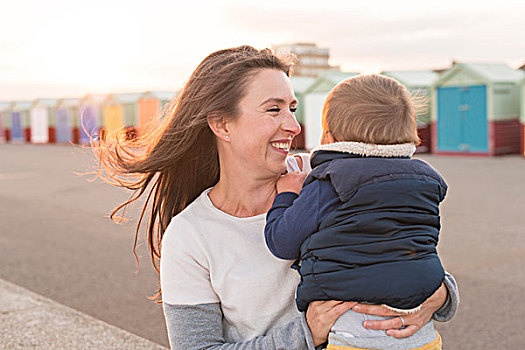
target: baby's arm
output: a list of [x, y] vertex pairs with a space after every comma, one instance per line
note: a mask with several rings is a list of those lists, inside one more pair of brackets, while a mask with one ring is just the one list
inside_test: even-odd
[[[304, 240], [311, 234], [317, 230], [319, 224], [320, 200], [319, 195], [320, 181], [313, 181], [300, 190], [301, 184], [299, 181], [301, 176], [295, 173], [283, 175], [277, 185], [279, 194], [275, 197], [272, 207], [267, 214], [265, 232], [265, 237], [268, 248], [278, 258], [290, 260], [296, 259], [300, 257], [300, 247]], [[300, 191], [300, 195], [296, 194]]]

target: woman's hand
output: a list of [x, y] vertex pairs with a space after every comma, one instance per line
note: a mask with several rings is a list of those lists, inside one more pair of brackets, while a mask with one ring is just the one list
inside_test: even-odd
[[399, 317], [395, 317], [387, 320], [377, 321], [365, 321], [363, 326], [368, 329], [387, 330], [387, 335], [397, 338], [404, 338], [412, 335], [430, 320], [434, 312], [438, 310], [445, 303], [448, 291], [443, 283], [435, 293], [424, 302], [418, 312], [410, 314], [401, 314], [387, 309], [379, 305], [375, 305], [359, 304], [353, 307], [353, 311], [362, 313], [382, 316], [401, 316], [404, 321], [405, 328], [399, 329], [403, 326], [403, 322]]
[[327, 339], [331, 328], [336, 321], [338, 317], [358, 304], [355, 302], [349, 302], [335, 301], [314, 301], [309, 304], [306, 314], [306, 320], [312, 336], [315, 347], [324, 343]]

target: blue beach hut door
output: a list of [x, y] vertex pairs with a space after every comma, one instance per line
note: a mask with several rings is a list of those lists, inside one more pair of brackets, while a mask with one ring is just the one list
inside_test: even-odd
[[85, 108], [81, 114], [81, 121], [80, 126], [81, 124], [80, 131], [81, 131], [80, 140], [81, 144], [85, 144], [90, 143], [91, 139], [98, 137], [97, 126], [97, 116], [96, 111], [94, 107], [89, 106]]
[[23, 132], [22, 123], [21, 113], [19, 112], [12, 112], [11, 115], [11, 139], [14, 141], [22, 141], [24, 140], [24, 136]]
[[62, 143], [68, 143], [71, 139], [71, 132], [69, 122], [68, 110], [64, 108], [59, 108], [56, 113], [56, 128], [57, 142]]
[[488, 152], [488, 126], [486, 100], [487, 96], [486, 91], [486, 86], [468, 86], [466, 87], [444, 87], [438, 88], [438, 143], [437, 147], [439, 151], [466, 152]]

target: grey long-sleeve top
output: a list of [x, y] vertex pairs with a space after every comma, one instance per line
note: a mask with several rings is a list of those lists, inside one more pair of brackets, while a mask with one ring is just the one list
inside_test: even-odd
[[[253, 349], [266, 350], [285, 349], [289, 350], [304, 349], [314, 349], [313, 341], [303, 313], [290, 321], [273, 328], [268, 333], [244, 342], [226, 343], [223, 334], [223, 318], [220, 303], [216, 303], [192, 305], [171, 305], [164, 302], [164, 311], [171, 349], [175, 350], [180, 349], [246, 350]], [[434, 314], [433, 319], [442, 322], [450, 320], [456, 313], [459, 303], [459, 296], [456, 282], [452, 276], [447, 273], [444, 281], [448, 291], [448, 296], [444, 305]]]

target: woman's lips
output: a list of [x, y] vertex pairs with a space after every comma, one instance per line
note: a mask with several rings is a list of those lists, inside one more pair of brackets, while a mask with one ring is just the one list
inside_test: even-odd
[[270, 142], [271, 146], [277, 151], [286, 154], [290, 151], [291, 144], [291, 140], [278, 140]]

